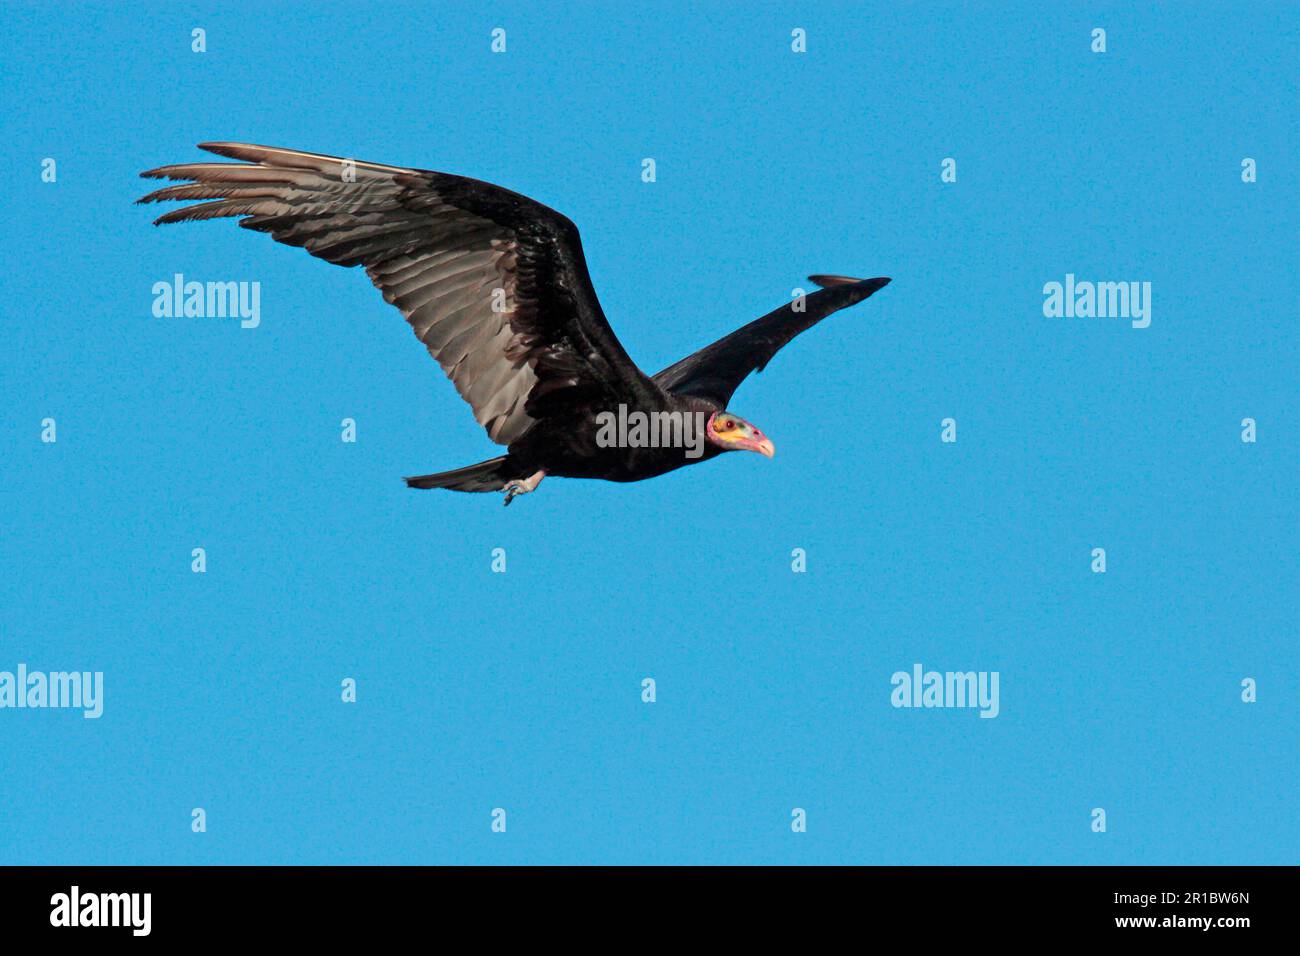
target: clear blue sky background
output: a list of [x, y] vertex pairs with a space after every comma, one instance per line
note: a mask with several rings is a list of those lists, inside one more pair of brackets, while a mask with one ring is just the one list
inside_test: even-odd
[[[1296, 8], [1282, 4], [1169, 5], [1141, 13], [1117, 4], [759, 6], [706, 4], [313, 6], [9, 4], [3, 26], [5, 229], [0, 668], [103, 670], [107, 704], [98, 722], [67, 711], [0, 711], [0, 863], [1293, 863], [1297, 861]], [[496, 452], [419, 343], [359, 271], [337, 269], [226, 221], [153, 229], [140, 169], [203, 159], [196, 142], [237, 139], [468, 174], [535, 196], [578, 222], [604, 308], [632, 356], [653, 371], [785, 301], [812, 271], [894, 276], [893, 286], [802, 337], [741, 389], [732, 406], [774, 437], [778, 456], [734, 455], [634, 486], [553, 480], [506, 511], [497, 497], [406, 490], [399, 477], [472, 463]], [[890, 676], [914, 665], [1001, 673], [1001, 715], [892, 709]], [[262, 283], [262, 324], [152, 317], [151, 285], [174, 275]], [[1042, 286], [1066, 275], [1153, 283], [1153, 323], [1043, 317]], [[58, 420], [58, 444], [40, 443], [42, 418]], [[508, 833], [490, 833], [492, 808], [508, 809]], [[339, 701], [343, 677], [359, 681], [357, 704]], [[808, 832], [791, 833], [790, 808], [806, 808]], [[1108, 573], [1090, 573], [1092, 548], [1107, 549]], [[190, 52], [191, 28], [206, 28], [208, 53]], [[1242, 418], [1258, 420], [1258, 444], [1240, 441]], [[1241, 182], [1242, 157], [1258, 160], [1258, 183]], [[808, 53], [790, 52], [792, 28], [807, 29]], [[340, 442], [342, 418], [357, 419], [358, 443]], [[808, 573], [791, 573], [791, 549], [807, 549]], [[939, 442], [946, 416], [959, 421], [956, 445]], [[1095, 26], [1108, 30], [1108, 53], [1089, 51]], [[944, 157], [958, 160], [958, 182], [939, 182]], [[1090, 831], [1091, 808], [1107, 810], [1108, 833]], [[488, 51], [496, 26], [507, 29], [508, 53]], [[191, 574], [190, 549], [202, 546], [209, 571]], [[190, 832], [193, 807], [207, 810], [208, 833]], [[1258, 680], [1258, 703], [1240, 701], [1244, 677]], [[658, 183], [640, 181], [642, 158], [657, 160]], [[42, 158], [57, 159], [57, 183], [40, 181]], [[490, 572], [495, 547], [507, 549], [508, 573]], [[658, 702], [640, 701], [645, 676], [657, 679]]]

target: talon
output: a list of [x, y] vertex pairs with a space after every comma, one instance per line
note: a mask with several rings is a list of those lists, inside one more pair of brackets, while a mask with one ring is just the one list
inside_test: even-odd
[[512, 480], [505, 485], [503, 489], [505, 496], [504, 506], [508, 506], [516, 496], [532, 492], [546, 475], [545, 470], [540, 470], [527, 478]]

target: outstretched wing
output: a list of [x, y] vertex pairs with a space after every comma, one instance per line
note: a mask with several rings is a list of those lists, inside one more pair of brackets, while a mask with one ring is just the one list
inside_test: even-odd
[[566, 217], [520, 194], [477, 180], [425, 170], [387, 166], [291, 150], [236, 143], [204, 143], [199, 148], [244, 162], [171, 165], [144, 172], [143, 177], [192, 181], [156, 190], [139, 201], [211, 200], [178, 208], [156, 220], [156, 224], [240, 215], [240, 224], [341, 266], [362, 266], [387, 301], [397, 306], [495, 442], [508, 445], [538, 420], [587, 403], [642, 405], [661, 393], [632, 362], [607, 323], [592, 287], [577, 229]]
[[666, 391], [691, 395], [713, 401], [725, 409], [738, 385], [753, 371], [761, 371], [776, 353], [796, 336], [831, 314], [867, 298], [891, 281], [888, 277], [861, 279], [838, 276], [815, 275], [808, 278], [823, 289], [784, 306], [748, 324], [658, 373], [652, 380]]

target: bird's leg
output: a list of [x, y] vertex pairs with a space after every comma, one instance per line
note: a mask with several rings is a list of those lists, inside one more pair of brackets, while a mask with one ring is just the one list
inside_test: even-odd
[[539, 470], [525, 479], [512, 480], [504, 486], [505, 497], [504, 503], [507, 507], [516, 496], [529, 493], [535, 490], [546, 474], [545, 470]]

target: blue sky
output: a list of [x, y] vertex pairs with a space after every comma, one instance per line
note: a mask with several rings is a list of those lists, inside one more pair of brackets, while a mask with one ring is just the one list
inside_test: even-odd
[[[3, 359], [0, 669], [103, 671], [105, 715], [93, 721], [67, 710], [0, 710], [0, 863], [1296, 863], [1297, 771], [1295, 8], [1284, 5], [869, 5], [411, 5], [385, 13], [348, 5], [11, 4], [2, 39], [9, 265], [0, 276], [10, 342]], [[249, 141], [461, 173], [516, 189], [566, 213], [579, 225], [602, 306], [631, 355], [652, 372], [787, 300], [810, 272], [893, 276], [893, 285], [800, 338], [741, 388], [731, 406], [774, 438], [778, 456], [732, 455], [633, 486], [551, 479], [506, 511], [495, 496], [408, 491], [399, 477], [471, 464], [496, 452], [419, 343], [359, 271], [335, 268], [226, 221], [153, 229], [139, 170], [205, 158], [196, 142]], [[174, 275], [261, 283], [261, 326], [214, 318], [154, 318], [151, 286]], [[1000, 674], [1000, 713], [891, 707], [891, 675], [914, 666]], [[1152, 283], [1152, 323], [1043, 316], [1043, 285], [1066, 278]], [[192, 548], [207, 550], [207, 573], [191, 573]], [[490, 832], [494, 807], [507, 809], [507, 832]], [[1107, 52], [1090, 51], [1092, 28], [1107, 30]], [[339, 700], [345, 677], [358, 681], [356, 704]], [[190, 832], [194, 807], [207, 811], [207, 833]], [[807, 53], [791, 52], [792, 29], [807, 30]], [[489, 51], [494, 27], [506, 29], [507, 52]], [[807, 811], [807, 833], [791, 832], [793, 807]], [[351, 417], [359, 441], [340, 442], [340, 420]], [[492, 549], [505, 548], [508, 572], [491, 572]], [[42, 419], [56, 419], [57, 443], [41, 442]], [[957, 160], [957, 182], [940, 182], [943, 159]], [[939, 441], [946, 417], [957, 420], [957, 443]], [[193, 28], [206, 29], [207, 53], [191, 52]]]

